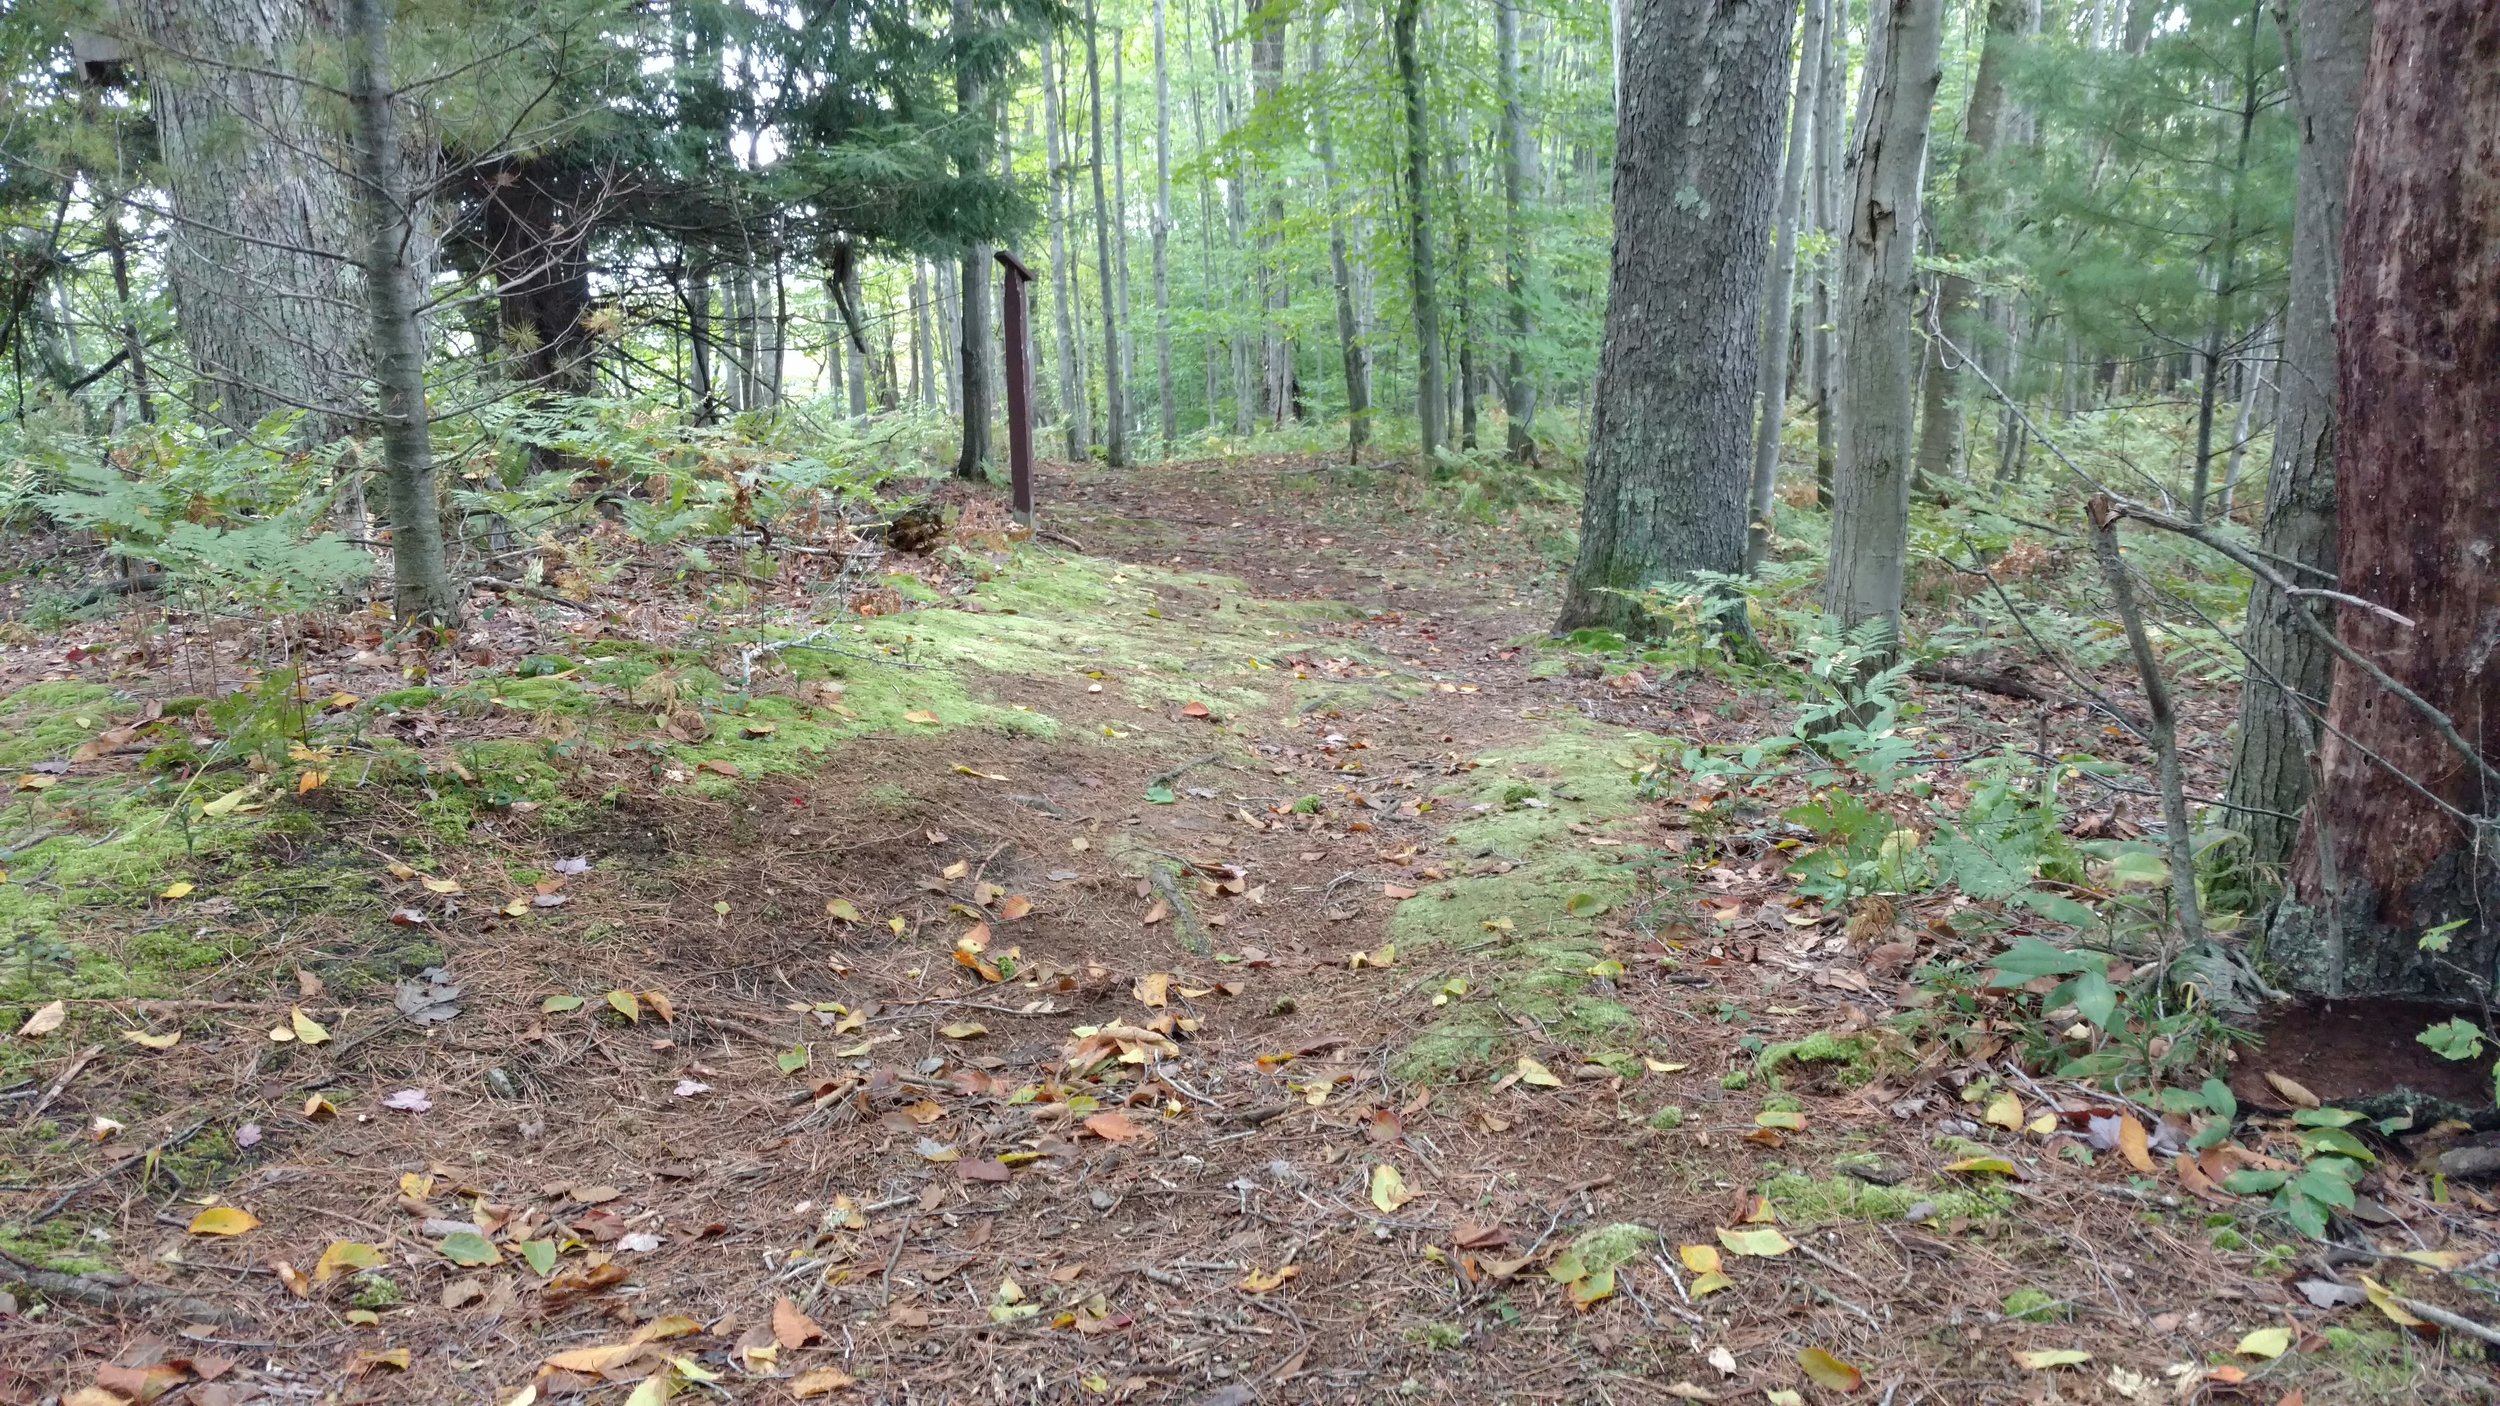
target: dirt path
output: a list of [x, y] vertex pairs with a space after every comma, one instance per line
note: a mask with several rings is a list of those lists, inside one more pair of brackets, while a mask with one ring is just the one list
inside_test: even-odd
[[[151, 1362], [192, 1401], [653, 1401], [714, 1391], [735, 1401], [1194, 1402], [1825, 1400], [1986, 1401], [2483, 1399], [2489, 1379], [2370, 1326], [2314, 1314], [2284, 1284], [2295, 1253], [2088, 1148], [2088, 1099], [2011, 1084], [2030, 1133], [1993, 1127], [1955, 1098], [1984, 1057], [1901, 1058], [1877, 1031], [1915, 995], [1858, 965], [1833, 914], [1794, 933], [1713, 895], [1760, 885], [1784, 862], [1764, 844], [1693, 847], [1693, 816], [1638, 789], [1663, 737], [1741, 737], [1773, 704], [1691, 681], [1589, 679], [1531, 641], [1551, 616], [1553, 565], [1521, 523], [1443, 517], [1418, 489], [1284, 459], [1048, 475], [1049, 522], [1117, 569], [1115, 608], [1017, 588], [1017, 568], [952, 604], [996, 622], [1014, 669], [966, 675], [991, 725], [883, 730], [842, 744], [813, 776], [759, 781], [725, 799], [635, 781], [597, 825], [509, 836], [464, 852], [451, 877], [481, 895], [518, 874], [565, 874], [546, 921], [445, 920], [438, 955], [461, 988], [458, 1015], [421, 1029], [376, 1012], [311, 1052], [240, 1032], [187, 1065], [187, 1117], [121, 1082], [74, 1088], [62, 1116], [146, 1109], [145, 1133], [231, 1138], [214, 1180], [183, 1185], [89, 1152], [96, 1180], [45, 1221], [140, 1282], [117, 1303], [71, 1300], [11, 1331], [0, 1402], [120, 1383], [98, 1361]], [[344, 938], [313, 923], [227, 996], [269, 1003], [275, 974], [337, 961]], [[254, 1213], [261, 1227], [231, 1240], [184, 1233], [207, 1196]], [[2300, 1349], [2276, 1360], [2231, 1352], [2246, 1333], [2282, 1323]], [[1946, 1171], [1976, 1155], [2015, 1175]]]

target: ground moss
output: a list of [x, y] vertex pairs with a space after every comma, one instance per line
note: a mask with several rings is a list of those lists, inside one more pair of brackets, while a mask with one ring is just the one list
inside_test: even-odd
[[92, 1243], [72, 1220], [59, 1219], [32, 1226], [0, 1222], [0, 1250], [5, 1250], [10, 1257], [35, 1268], [71, 1275], [91, 1275], [109, 1272], [113, 1267], [108, 1261], [92, 1252]]
[[1754, 1073], [1776, 1088], [1786, 1088], [1786, 1077], [1800, 1077], [1815, 1082], [1835, 1082], [1842, 1088], [1861, 1087], [1880, 1072], [1883, 1044], [1872, 1035], [1863, 1033], [1849, 1034], [1816, 1033], [1801, 1040], [1767, 1046], [1756, 1059]]
[[127, 712], [134, 704], [116, 702], [113, 691], [101, 686], [61, 681], [34, 684], [19, 690], [0, 703], [0, 770], [21, 769], [38, 762], [62, 759], [112, 724], [115, 707]]
[[1878, 1186], [1845, 1175], [1816, 1179], [1794, 1170], [1772, 1177], [1762, 1188], [1786, 1225], [1804, 1229], [1845, 1222], [1905, 1219], [1910, 1210], [1924, 1202], [1933, 1208], [1932, 1219], [1979, 1219], [2002, 1213], [2013, 1203], [2010, 1194], [1992, 1193], [1979, 1186], [1923, 1188], [1908, 1185]]

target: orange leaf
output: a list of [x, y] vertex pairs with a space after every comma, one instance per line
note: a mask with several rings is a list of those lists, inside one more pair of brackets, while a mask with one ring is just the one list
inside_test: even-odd
[[802, 1312], [791, 1299], [784, 1297], [777, 1300], [772, 1311], [772, 1331], [776, 1342], [785, 1350], [794, 1350], [824, 1337], [824, 1333], [820, 1326]]
[[1115, 1142], [1127, 1142], [1148, 1136], [1148, 1130], [1123, 1113], [1115, 1112], [1103, 1112], [1084, 1119], [1084, 1126], [1098, 1137]]
[[2149, 1174], [2156, 1172], [2157, 1166], [2150, 1154], [2148, 1135], [2143, 1123], [2131, 1113], [2121, 1113], [2119, 1122], [2118, 1148], [2129, 1165], [2139, 1172]]
[[1184, 705], [1180, 711], [1183, 716], [1193, 718], [1205, 718], [1211, 716], [1211, 710], [1202, 702], [1192, 700]]
[[1009, 894], [1001, 902], [997, 911], [1001, 920], [1011, 922], [1023, 919], [1031, 913], [1033, 905], [1029, 898], [1021, 894]]

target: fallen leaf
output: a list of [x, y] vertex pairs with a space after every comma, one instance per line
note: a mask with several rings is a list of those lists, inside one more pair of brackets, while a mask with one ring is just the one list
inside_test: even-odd
[[381, 1368], [404, 1372], [411, 1366], [412, 1356], [410, 1349], [403, 1347], [377, 1351], [359, 1351], [347, 1368], [349, 1376], [362, 1376]]
[[127, 1029], [120, 1032], [121, 1038], [132, 1043], [151, 1050], [162, 1050], [171, 1048], [179, 1042], [181, 1036], [179, 1031], [156, 1033], [133, 1029]]
[[2291, 1337], [2289, 1329], [2278, 1326], [2251, 1331], [2239, 1340], [2233, 1351], [2240, 1355], [2271, 1359], [2279, 1357], [2290, 1348]]
[[1692, 1297], [1696, 1299], [1702, 1298], [1714, 1293], [1734, 1287], [1734, 1282], [1731, 1277], [1724, 1273], [1716, 1271], [1697, 1275], [1691, 1287]]
[[182, 880], [171, 884], [157, 894], [159, 898], [169, 900], [178, 900], [186, 897], [193, 892], [195, 887], [192, 881]]
[[2359, 1282], [2371, 1302], [2387, 1318], [2402, 1327], [2415, 1328], [2427, 1326], [2423, 1319], [2404, 1308], [2393, 1293], [2371, 1276], [2359, 1275]]
[[2029, 1351], [2015, 1350], [2010, 1354], [2015, 1363], [2026, 1370], [2041, 1371], [2059, 1367], [2081, 1365], [2091, 1360], [2090, 1352], [2077, 1349], [2046, 1349]]
[[776, 1341], [784, 1350], [795, 1350], [825, 1337], [823, 1329], [799, 1309], [793, 1300], [783, 1296], [775, 1302], [771, 1316], [772, 1331]]
[[1710, 1245], [1692, 1244], [1679, 1246], [1678, 1257], [1687, 1269], [1697, 1274], [1707, 1274], [1721, 1271], [1722, 1259], [1718, 1248]]
[[1020, 920], [1028, 916], [1032, 912], [1033, 904], [1027, 896], [1020, 894], [1009, 894], [998, 905], [998, 916], [1003, 921], [1011, 922]]
[[1969, 1175], [1993, 1175], [2018, 1178], [2021, 1174], [2015, 1164], [2007, 1158], [1995, 1156], [1975, 1156], [1965, 1158], [1946, 1164], [1943, 1170], [1950, 1173]]
[[2270, 1070], [2264, 1072], [2263, 1077], [2270, 1088], [2294, 1107], [2302, 1109], [2316, 1109], [2322, 1106], [2320, 1098], [2299, 1082]]
[[1754, 1120], [1758, 1127], [1791, 1131], [1803, 1131], [1807, 1124], [1806, 1116], [1802, 1111], [1788, 1110], [1767, 1110], [1757, 1114]]
[[383, 1106], [390, 1109], [414, 1114], [428, 1111], [434, 1106], [425, 1091], [417, 1089], [401, 1089], [383, 1099]]
[[1808, 1347], [1800, 1353], [1798, 1361], [1800, 1368], [1812, 1380], [1829, 1389], [1845, 1393], [1858, 1391], [1864, 1384], [1863, 1373], [1859, 1368], [1820, 1348]]
[[385, 1253], [380, 1247], [362, 1242], [340, 1241], [332, 1244], [325, 1250], [316, 1264], [312, 1277], [315, 1284], [327, 1283], [340, 1275], [382, 1268], [386, 1261]]
[[65, 1001], [55, 1000], [36, 1010], [21, 1026], [17, 1033], [20, 1038], [37, 1038], [47, 1035], [61, 1027], [66, 1017]]
[[2129, 1165], [2140, 1173], [2151, 1174], [2157, 1172], [2157, 1165], [2150, 1154], [2148, 1133], [2144, 1125], [2133, 1113], [2122, 1113], [2119, 1118], [2118, 1145], [2120, 1152]]
[[1397, 1168], [1387, 1163], [1374, 1164], [1369, 1180], [1370, 1198], [1375, 1206], [1384, 1214], [1392, 1214], [1413, 1198]]
[[946, 1038], [960, 1040], [974, 1039], [989, 1033], [987, 1027], [976, 1022], [957, 1022], [941, 1028], [938, 1033]]
[[289, 1020], [291, 1032], [297, 1042], [309, 1045], [317, 1045], [328, 1042], [331, 1038], [330, 1032], [303, 1012], [299, 1006], [291, 1009]]
[[1990, 1100], [1983, 1115], [1983, 1122], [2000, 1127], [2010, 1132], [2019, 1132], [2025, 1120], [2023, 1106], [2018, 1096], [2010, 1091], [2002, 1091]]
[[1515, 1067], [1520, 1083], [1536, 1087], [1552, 1088], [1561, 1087], [1564, 1082], [1539, 1061], [1523, 1055], [1516, 1060]]
[[619, 989], [609, 991], [605, 998], [607, 1005], [632, 1023], [639, 1023], [641, 1016], [640, 1002], [634, 992]]
[[824, 1367], [811, 1370], [795, 1378], [790, 1385], [791, 1394], [796, 1398], [805, 1399], [828, 1395], [848, 1388], [855, 1384], [855, 1378], [838, 1368]]
[[437, 1247], [444, 1257], [463, 1267], [479, 1267], [500, 1262], [501, 1256], [492, 1243], [484, 1236], [473, 1230], [462, 1230], [445, 1236]]
[[1087, 1130], [1108, 1141], [1117, 1142], [1129, 1142], [1148, 1136], [1148, 1131], [1126, 1115], [1118, 1112], [1102, 1112], [1086, 1118], [1083, 1123]]
[[1139, 976], [1133, 987], [1133, 995], [1139, 1002], [1150, 1007], [1161, 1007], [1167, 1005], [1172, 976], [1168, 973], [1156, 972]]
[[865, 920], [859, 909], [848, 900], [839, 898], [827, 900], [824, 906], [824, 910], [828, 917], [843, 923], [856, 925], [863, 924]]
[[199, 1236], [231, 1237], [244, 1234], [260, 1226], [263, 1222], [242, 1208], [231, 1206], [217, 1206], [202, 1210], [188, 1224], [188, 1233]]
[[1245, 1292], [1256, 1294], [1263, 1294], [1274, 1290], [1298, 1275], [1302, 1268], [1297, 1265], [1286, 1265], [1271, 1273], [1253, 1268], [1235, 1287]]
[[1729, 1252], [1739, 1256], [1756, 1257], [1775, 1257], [1790, 1252], [1795, 1246], [1777, 1229], [1770, 1226], [1757, 1229], [1735, 1230], [1721, 1229], [1716, 1232], [1720, 1244]]
[[541, 1004], [541, 1012], [549, 1014], [563, 1014], [579, 1010], [586, 1004], [585, 999], [576, 995], [560, 994], [547, 997]]
[[902, 716], [904, 721], [931, 726], [939, 725], [942, 720], [937, 714], [925, 709], [917, 709], [905, 712]]

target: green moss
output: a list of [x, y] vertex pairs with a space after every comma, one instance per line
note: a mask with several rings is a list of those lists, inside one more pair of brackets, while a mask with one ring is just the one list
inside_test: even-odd
[[405, 1302], [404, 1294], [396, 1283], [380, 1271], [366, 1271], [353, 1278], [354, 1292], [350, 1301], [355, 1307], [378, 1312], [399, 1306]]
[[1842, 1088], [1856, 1088], [1868, 1082], [1880, 1071], [1882, 1046], [1875, 1037], [1864, 1033], [1847, 1034], [1818, 1033], [1801, 1040], [1768, 1046], [1757, 1057], [1753, 1071], [1776, 1087], [1785, 1087], [1786, 1077], [1800, 1077], [1816, 1083], [1831, 1082]]
[[1686, 1116], [1681, 1106], [1671, 1104], [1662, 1107], [1648, 1117], [1645, 1124], [1650, 1128], [1659, 1131], [1672, 1131], [1681, 1127]]
[[1652, 1250], [1662, 1242], [1658, 1231], [1633, 1223], [1615, 1223], [1585, 1231], [1571, 1241], [1567, 1252], [1591, 1273], [1620, 1268]]
[[2394, 1332], [2375, 1328], [2327, 1326], [2320, 1330], [2327, 1344], [2322, 1356], [2356, 1385], [2375, 1394], [2392, 1397], [2407, 1391], [2415, 1383], [2416, 1371], [2407, 1354], [2404, 1343]]
[[2044, 1323], [2063, 1321], [2071, 1316], [2071, 1306], [2050, 1293], [2034, 1288], [2022, 1288], [2006, 1296], [2000, 1310], [2008, 1318], [2023, 1322]]
[[19, 690], [0, 703], [0, 769], [20, 769], [38, 762], [61, 759], [111, 725], [114, 707], [127, 711], [135, 704], [116, 704], [113, 691], [101, 686], [61, 681], [34, 684]]
[[12, 1258], [35, 1267], [59, 1273], [78, 1275], [101, 1274], [112, 1269], [110, 1262], [91, 1253], [91, 1244], [73, 1220], [56, 1219], [38, 1225], [0, 1224], [0, 1248]]
[[1936, 1219], [1979, 1219], [2002, 1213], [2013, 1202], [2010, 1194], [1978, 1186], [1923, 1189], [1912, 1186], [1876, 1186], [1844, 1175], [1818, 1180], [1792, 1170], [1774, 1177], [1762, 1188], [1785, 1224], [1807, 1229], [1835, 1223], [1904, 1219], [1912, 1207], [1928, 1203]]
[[891, 782], [880, 782], [865, 788], [861, 794], [862, 802], [878, 810], [894, 813], [909, 812], [918, 806], [919, 800], [905, 787]]

